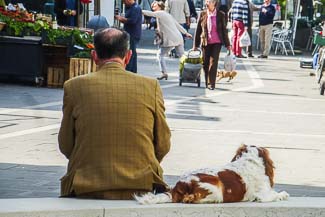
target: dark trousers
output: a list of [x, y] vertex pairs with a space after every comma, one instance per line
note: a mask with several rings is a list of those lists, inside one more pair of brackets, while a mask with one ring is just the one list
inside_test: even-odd
[[215, 87], [216, 77], [218, 66], [218, 62], [221, 49], [221, 44], [219, 43], [215, 43], [217, 44], [209, 44], [206, 46], [202, 47], [203, 55], [203, 67], [205, 75], [205, 80], [206, 86], [207, 88], [209, 83], [212, 88], [214, 88]]
[[249, 45], [248, 47], [247, 54], [249, 55], [253, 55], [252, 52], [252, 41], [253, 43], [252, 38], [252, 27], [253, 26], [249, 25], [247, 31], [250, 37], [251, 43], [250, 47]]
[[136, 49], [139, 42], [139, 39], [136, 39], [132, 37], [130, 37], [130, 50], [132, 50], [132, 55], [130, 60], [126, 67], [126, 70], [129, 71], [134, 72], [132, 73], [137, 73], [137, 54]]

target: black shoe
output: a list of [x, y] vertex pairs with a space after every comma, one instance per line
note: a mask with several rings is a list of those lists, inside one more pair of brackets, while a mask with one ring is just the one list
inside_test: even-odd
[[254, 58], [254, 55], [250, 54], [249, 53], [248, 57], [253, 58]]
[[236, 55], [237, 58], [248, 58], [246, 56], [240, 55]]
[[268, 58], [268, 56], [263, 55], [259, 55], [258, 58]]

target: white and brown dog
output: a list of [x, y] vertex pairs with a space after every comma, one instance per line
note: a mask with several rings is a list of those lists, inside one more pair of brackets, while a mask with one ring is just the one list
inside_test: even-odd
[[226, 71], [218, 71], [217, 74], [216, 82], [218, 82], [223, 78], [230, 78], [226, 81], [229, 82], [237, 75], [237, 72], [235, 71], [230, 71], [232, 72]]
[[246, 201], [266, 202], [286, 200], [289, 196], [288, 192], [283, 191], [279, 193], [273, 189], [274, 181], [274, 167], [273, 162], [270, 158], [268, 150], [264, 148], [253, 146], [242, 145], [238, 150], [231, 163], [221, 168], [210, 168], [195, 170], [183, 175], [173, 188], [168, 192], [159, 194], [148, 193], [141, 196], [135, 196], [135, 199], [142, 204], [175, 203], [222, 203]]

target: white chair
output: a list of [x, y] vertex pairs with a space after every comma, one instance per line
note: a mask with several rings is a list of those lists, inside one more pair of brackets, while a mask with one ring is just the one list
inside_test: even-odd
[[287, 45], [288, 47], [292, 53], [292, 55], [295, 55], [291, 41], [292, 31], [287, 29], [284, 29], [276, 33], [273, 38], [273, 42], [275, 45], [275, 54], [277, 54], [278, 47], [282, 52], [282, 55], [284, 52], [287, 56], [288, 54], [287, 49]]

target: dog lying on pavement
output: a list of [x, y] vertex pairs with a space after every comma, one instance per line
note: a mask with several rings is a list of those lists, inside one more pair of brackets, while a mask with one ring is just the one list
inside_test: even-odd
[[268, 150], [261, 147], [242, 145], [237, 151], [231, 162], [220, 168], [205, 168], [192, 171], [181, 176], [176, 185], [167, 192], [158, 194], [148, 193], [140, 196], [135, 194], [134, 198], [141, 204], [177, 203], [222, 203], [248, 201], [266, 202], [286, 200], [290, 195], [284, 191], [278, 193], [273, 189], [274, 183], [274, 167], [273, 162], [270, 158]]
[[217, 76], [216, 82], [220, 81], [223, 78], [230, 78], [226, 81], [228, 82], [232, 80], [237, 74], [237, 72], [235, 71], [230, 71], [232, 72], [226, 71], [218, 71]]

